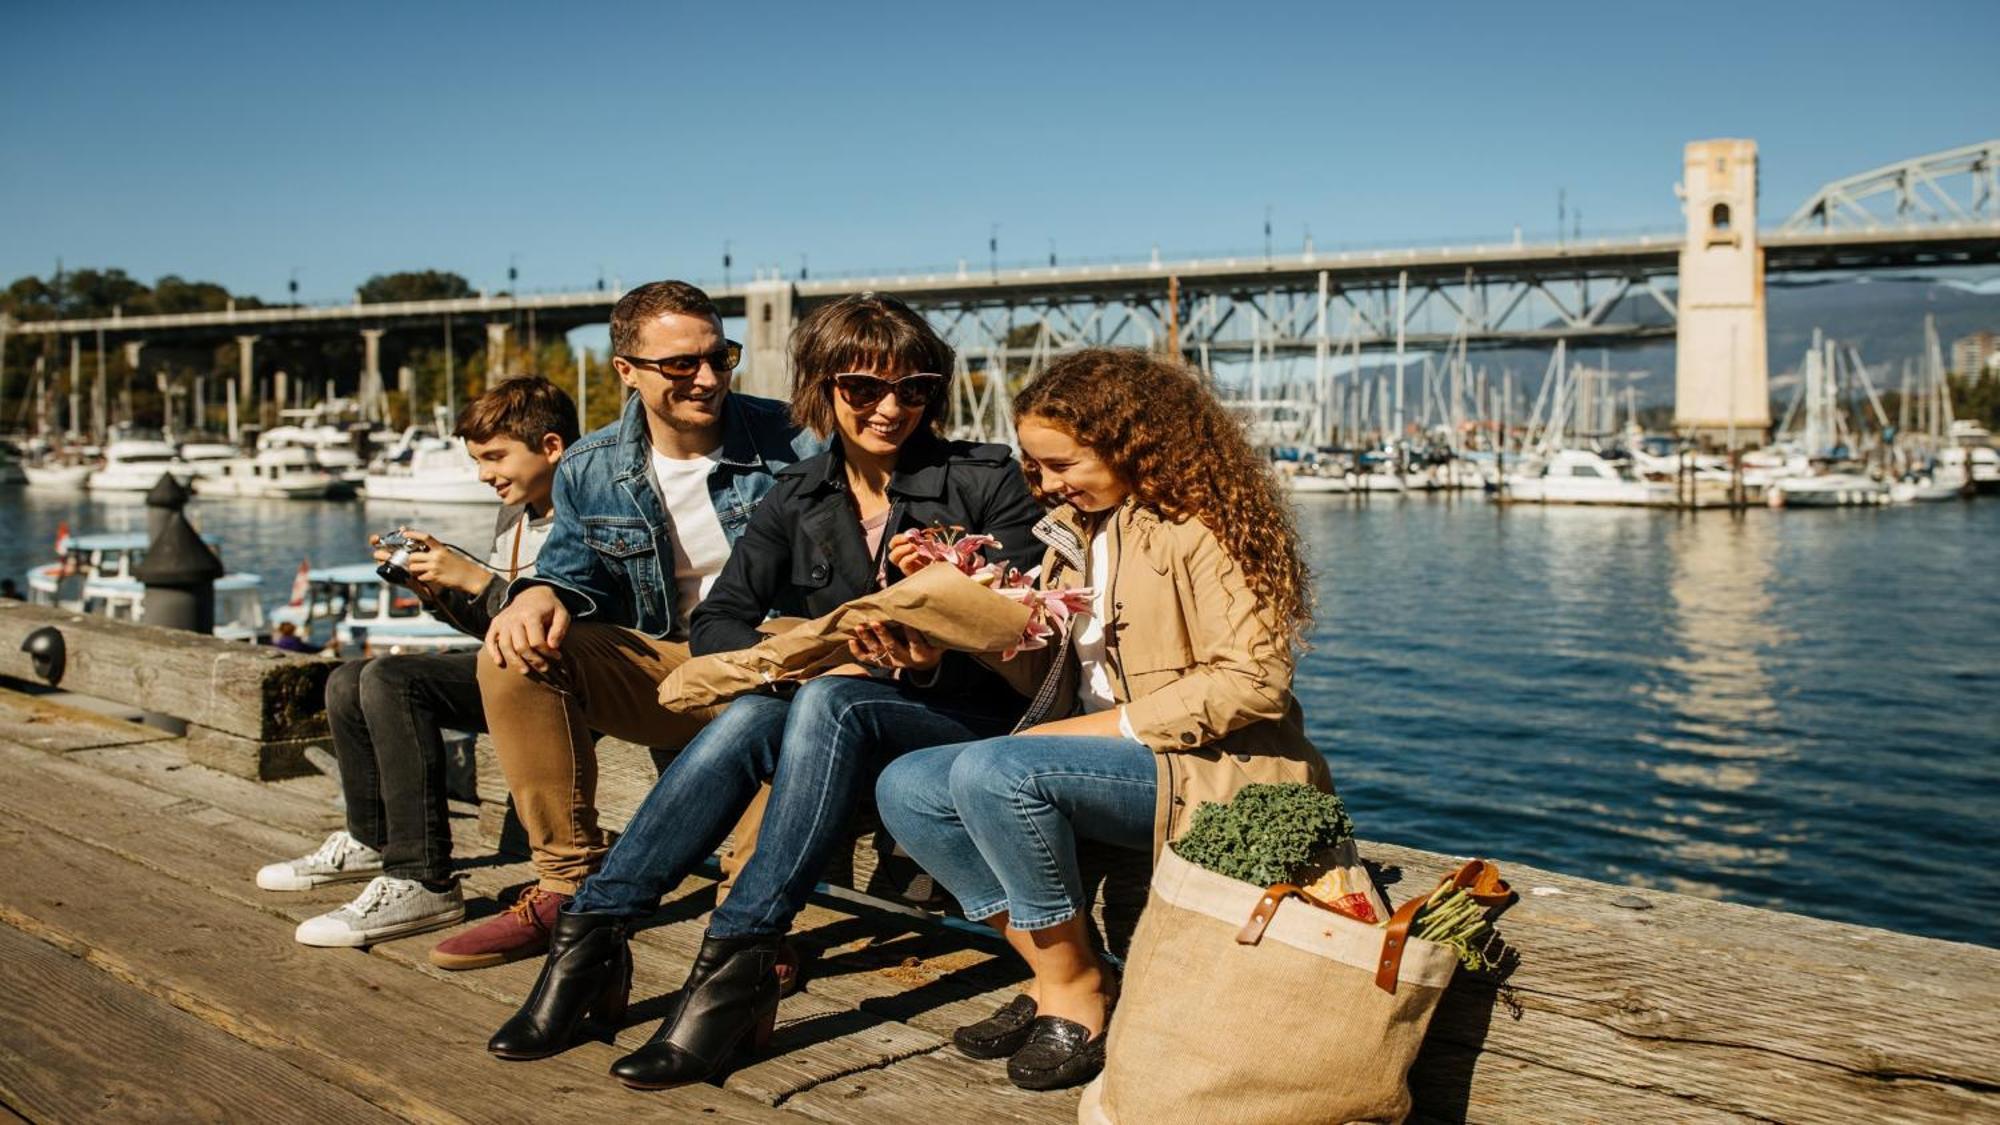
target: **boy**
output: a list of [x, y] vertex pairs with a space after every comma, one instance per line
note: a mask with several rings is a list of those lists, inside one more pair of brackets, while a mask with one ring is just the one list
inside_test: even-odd
[[[370, 880], [360, 895], [344, 907], [300, 923], [295, 940], [313, 946], [353, 947], [455, 924], [465, 915], [460, 888], [451, 871], [444, 729], [484, 732], [487, 726], [478, 686], [476, 651], [392, 655], [343, 664], [327, 681], [327, 706], [346, 804], [347, 826], [305, 857], [266, 866], [257, 873], [257, 885], [269, 891], [298, 891], [329, 883]], [[513, 579], [534, 575], [538, 553], [554, 521], [553, 488], [557, 463], [579, 433], [575, 405], [565, 392], [538, 376], [503, 381], [465, 406], [455, 430], [503, 505], [486, 563], [413, 530], [408, 584], [439, 617], [472, 637], [482, 637]], [[376, 561], [387, 561], [389, 552], [377, 549]]]

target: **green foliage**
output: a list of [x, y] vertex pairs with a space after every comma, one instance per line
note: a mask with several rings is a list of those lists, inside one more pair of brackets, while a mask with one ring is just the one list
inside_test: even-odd
[[371, 277], [356, 290], [359, 302], [365, 304], [459, 298], [474, 295], [474, 290], [465, 278], [453, 272], [432, 270], [379, 274]]
[[[20, 277], [0, 292], [0, 310], [21, 321], [104, 317], [116, 310], [127, 316], [224, 310], [229, 307], [233, 297], [222, 285], [204, 281], [191, 281], [169, 273], [150, 287], [119, 269], [82, 268], [47, 279], [30, 276]], [[234, 297], [236, 308], [260, 308], [262, 303], [252, 297]]]
[[1353, 835], [1353, 825], [1339, 797], [1303, 784], [1247, 784], [1226, 804], [1204, 803], [1195, 814], [1188, 831], [1171, 845], [1183, 859], [1212, 871], [1261, 887], [1295, 881], [1298, 874], [1318, 853], [1336, 846]]
[[1411, 936], [1443, 945], [1453, 949], [1461, 963], [1469, 970], [1480, 971], [1492, 966], [1492, 959], [1487, 955], [1496, 937], [1488, 919], [1486, 908], [1480, 906], [1461, 888], [1453, 887], [1432, 897], [1412, 922]]

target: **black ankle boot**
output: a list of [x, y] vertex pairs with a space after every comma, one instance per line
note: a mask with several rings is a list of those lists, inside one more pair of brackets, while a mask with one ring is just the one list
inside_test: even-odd
[[610, 1072], [632, 1089], [659, 1089], [712, 1079], [739, 1047], [763, 1048], [768, 1042], [775, 1020], [780, 988], [775, 969], [781, 939], [774, 937], [722, 938], [707, 935], [673, 1012], [644, 1046], [614, 1063]]
[[630, 919], [611, 915], [558, 913], [541, 973], [521, 1008], [490, 1038], [488, 1051], [505, 1060], [543, 1059], [567, 1049], [576, 1042], [585, 1019], [593, 1017], [614, 1035], [621, 1023], [628, 1000], [632, 975], [632, 963], [628, 943]]

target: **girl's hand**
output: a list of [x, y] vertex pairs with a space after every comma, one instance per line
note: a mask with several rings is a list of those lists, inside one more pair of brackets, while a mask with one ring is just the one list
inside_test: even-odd
[[852, 630], [848, 644], [850, 651], [861, 664], [894, 669], [928, 670], [937, 666], [943, 657], [943, 650], [931, 644], [919, 634], [883, 624], [863, 623]]
[[899, 569], [904, 576], [910, 576], [921, 570], [927, 565], [918, 556], [917, 549], [910, 532], [901, 532], [892, 537], [889, 544], [888, 562]]

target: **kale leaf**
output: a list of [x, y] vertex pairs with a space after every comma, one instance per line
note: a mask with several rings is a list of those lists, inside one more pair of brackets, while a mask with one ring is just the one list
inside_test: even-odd
[[1302, 784], [1246, 784], [1227, 804], [1205, 803], [1196, 811], [1188, 831], [1170, 845], [1184, 859], [1211, 871], [1261, 887], [1290, 882], [1315, 856], [1353, 836], [1353, 825], [1339, 796]]

